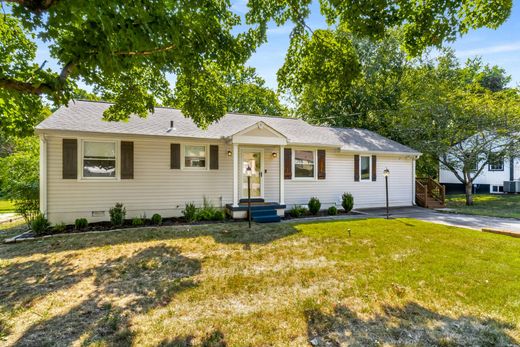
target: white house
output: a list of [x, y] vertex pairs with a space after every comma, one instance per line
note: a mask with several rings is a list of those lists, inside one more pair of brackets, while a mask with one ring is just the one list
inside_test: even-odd
[[[473, 186], [474, 192], [479, 193], [503, 193], [503, 181], [511, 181], [520, 179], [520, 160], [516, 159], [505, 158], [493, 164], [488, 164], [474, 181]], [[464, 186], [449, 169], [440, 164], [439, 175], [439, 182], [444, 185], [445, 185], [447, 193], [464, 193]]]
[[69, 107], [62, 107], [36, 127], [41, 146], [40, 171], [41, 210], [52, 223], [72, 223], [76, 218], [85, 217], [91, 222], [109, 220], [108, 211], [117, 201], [125, 204], [128, 217], [158, 213], [165, 217], [179, 216], [188, 201], [201, 206], [204, 196], [218, 206], [228, 209], [234, 217], [244, 217], [243, 199], [247, 199], [247, 179], [244, 168], [252, 168], [252, 199], [260, 204], [269, 205], [280, 215], [294, 204], [306, 204], [313, 195], [321, 200], [323, 208], [340, 204], [342, 192], [353, 193], [356, 208], [385, 207], [385, 188], [383, 169], [389, 169], [389, 197], [391, 206], [409, 206], [414, 204], [415, 161], [421, 153], [367, 130], [312, 126], [300, 119], [234, 114], [229, 114], [204, 130], [197, 127], [190, 118], [185, 118], [179, 110], [159, 107], [145, 119], [133, 116], [126, 122], [107, 122], [102, 120], [103, 113], [111, 104], [101, 102], [77, 101], [70, 103]]

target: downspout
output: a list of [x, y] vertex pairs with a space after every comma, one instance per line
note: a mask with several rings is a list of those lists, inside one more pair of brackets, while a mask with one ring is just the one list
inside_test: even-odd
[[510, 170], [509, 180], [512, 181], [514, 180], [514, 157], [512, 156], [511, 155], [510, 160], [509, 164], [510, 168], [509, 172]]
[[47, 190], [47, 140], [43, 133], [40, 137], [40, 162], [39, 169], [40, 173], [39, 177], [40, 189], [39, 195], [40, 199], [40, 212], [48, 219], [48, 215], [47, 213], [48, 209]]
[[412, 206], [414, 206], [416, 205], [415, 201], [416, 191], [416, 183], [415, 185], [416, 177], [416, 161], [417, 157], [414, 156], [412, 162]]

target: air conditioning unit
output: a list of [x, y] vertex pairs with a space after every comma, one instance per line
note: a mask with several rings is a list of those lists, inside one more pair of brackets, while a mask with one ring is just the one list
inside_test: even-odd
[[503, 185], [503, 189], [505, 193], [520, 193], [520, 181], [504, 181]]

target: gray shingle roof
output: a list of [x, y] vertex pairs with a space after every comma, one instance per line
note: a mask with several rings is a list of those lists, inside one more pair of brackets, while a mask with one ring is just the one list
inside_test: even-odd
[[[402, 153], [419, 154], [415, 150], [372, 132], [364, 129], [324, 127], [311, 125], [300, 119], [252, 115], [228, 114], [221, 119], [204, 130], [197, 127], [191, 119], [184, 117], [180, 110], [158, 107], [146, 118], [131, 116], [127, 122], [107, 122], [102, 119], [103, 113], [110, 105], [110, 103], [85, 101], [75, 101], [69, 103], [68, 107], [61, 107], [36, 127], [36, 131], [44, 133], [49, 130], [141, 135], [220, 139], [229, 137], [244, 129], [261, 121], [285, 136], [289, 144], [306, 145], [319, 145], [337, 147], [345, 151], [397, 152]], [[170, 132], [166, 131], [173, 119], [175, 126], [175, 130]]]

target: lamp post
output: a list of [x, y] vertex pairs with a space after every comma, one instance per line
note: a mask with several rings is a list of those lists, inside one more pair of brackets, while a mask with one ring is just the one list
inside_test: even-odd
[[385, 179], [386, 197], [386, 219], [389, 219], [389, 203], [388, 186], [388, 177], [390, 173], [391, 172], [387, 169], [389, 168], [385, 168], [384, 172], [383, 172]]
[[248, 218], [249, 228], [251, 228], [251, 180], [252, 170], [250, 166], [248, 166], [246, 170], [247, 179], [248, 185]]

